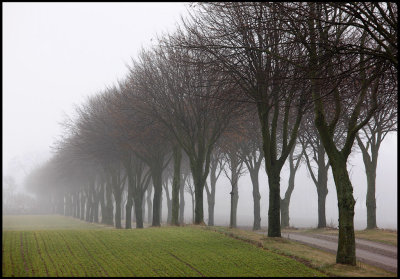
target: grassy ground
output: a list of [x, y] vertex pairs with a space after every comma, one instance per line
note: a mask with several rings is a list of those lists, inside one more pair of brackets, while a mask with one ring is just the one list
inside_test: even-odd
[[291, 257], [311, 267], [331, 276], [348, 276], [389, 277], [394, 277], [397, 275], [395, 274], [357, 261], [357, 266], [351, 266], [336, 264], [336, 255], [316, 249], [300, 243], [283, 238], [269, 238], [251, 231], [236, 229], [231, 229], [224, 227], [206, 227], [203, 229], [211, 230], [239, 239], [246, 241], [270, 251], [283, 255]]
[[3, 216], [2, 259], [2, 276], [187, 276], [325, 276], [321, 272], [289, 257], [262, 249], [250, 243], [229, 237], [221, 233], [193, 226], [181, 227], [170, 227], [124, 230], [119, 230], [86, 223], [75, 219], [57, 216], [19, 216], [13, 217]]
[[6, 216], [3, 216], [3, 231], [36, 230], [65, 230], [93, 229], [110, 228], [99, 224], [92, 224], [73, 218], [64, 217], [56, 215], [29, 215], [31, 216], [23, 215], [10, 215]]
[[[395, 246], [397, 246], [397, 231], [392, 230], [378, 229], [369, 229], [367, 230], [356, 230], [355, 233], [356, 238], [364, 239], [383, 243]], [[323, 229], [304, 229], [286, 230], [293, 232], [312, 233], [319, 234], [338, 235], [338, 229], [325, 228]]]

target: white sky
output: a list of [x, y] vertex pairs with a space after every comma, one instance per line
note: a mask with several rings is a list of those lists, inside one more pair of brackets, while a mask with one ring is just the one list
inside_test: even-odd
[[[75, 105], [82, 104], [87, 96], [94, 94], [126, 75], [126, 64], [130, 62], [131, 57], [135, 58], [140, 47], [150, 45], [150, 39], [167, 30], [172, 31], [179, 20], [179, 16], [186, 13], [186, 4], [182, 3], [3, 3], [3, 174], [13, 174], [22, 183], [24, 172], [28, 172], [34, 164], [39, 164], [50, 156], [50, 146], [61, 132], [59, 123], [63, 120], [63, 113], [70, 115], [73, 111]], [[377, 179], [377, 206], [378, 226], [397, 228], [397, 134], [389, 135], [382, 145], [379, 157]], [[292, 224], [298, 226], [304, 225], [313, 226], [317, 225], [317, 196], [315, 188], [303, 165], [296, 176], [296, 184], [291, 200], [290, 212]], [[361, 154], [352, 155], [352, 179], [356, 204], [355, 225], [359, 228], [365, 227], [366, 223], [365, 197], [366, 193], [366, 181]], [[247, 175], [239, 180], [238, 224], [252, 225], [252, 192], [250, 179]], [[221, 178], [216, 200], [216, 223], [229, 224], [229, 197], [230, 187], [227, 179]], [[330, 176], [327, 203], [327, 221], [337, 223], [337, 210], [336, 193], [332, 177]], [[266, 225], [266, 219], [268, 208], [268, 186], [264, 169], [261, 169], [260, 176], [262, 225]], [[282, 197], [286, 189], [288, 174], [285, 167], [281, 177]], [[186, 196], [186, 215], [190, 221], [191, 200]], [[205, 197], [204, 204], [205, 216], [207, 220], [207, 202]]]
[[87, 95], [94, 94], [98, 91], [124, 77], [126, 70], [126, 63], [130, 63], [131, 57], [135, 57], [141, 46], [150, 43], [150, 39], [163, 31], [173, 30], [180, 14], [186, 11], [185, 3], [3, 3], [3, 166], [7, 167], [8, 162], [16, 156], [25, 159], [26, 153], [38, 158], [45, 158], [49, 151], [49, 146], [61, 132], [58, 122], [63, 120], [63, 112], [70, 114], [73, 110], [73, 104], [81, 104]]

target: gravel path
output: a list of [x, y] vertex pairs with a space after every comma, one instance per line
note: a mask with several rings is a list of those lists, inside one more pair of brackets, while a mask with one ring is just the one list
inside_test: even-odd
[[[397, 247], [371, 241], [360, 239], [356, 239], [356, 256], [358, 261], [379, 267], [388, 271], [397, 273]], [[311, 246], [317, 248], [336, 254], [338, 237], [329, 235], [313, 234], [287, 233], [282, 233], [282, 237], [297, 241]], [[268, 234], [264, 232], [259, 232], [262, 234]]]

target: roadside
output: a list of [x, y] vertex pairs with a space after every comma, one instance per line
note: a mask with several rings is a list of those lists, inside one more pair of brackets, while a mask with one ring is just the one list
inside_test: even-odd
[[[397, 273], [397, 247], [375, 242], [360, 239], [356, 239], [356, 253], [357, 259], [361, 262], [376, 266], [391, 272]], [[332, 235], [314, 234], [292, 233], [283, 232], [282, 237], [293, 240], [318, 248], [336, 255], [338, 238], [339, 237]], [[258, 233], [265, 235], [262, 231]]]
[[[397, 231], [388, 229], [369, 229], [367, 230], [355, 230], [355, 237], [358, 239], [363, 239], [395, 246], [396, 248], [398, 243], [397, 240]], [[290, 228], [288, 229], [284, 229], [281, 231], [290, 233], [291, 232], [297, 233], [316, 234], [333, 235], [338, 236], [338, 229], [330, 228], [319, 228], [321, 229], [313, 228], [304, 229], [306, 228], [299, 229], [297, 228]]]
[[[379, 267], [374, 266], [358, 260], [356, 266], [352, 266], [336, 264], [336, 257], [335, 253], [322, 250], [320, 248], [316, 248], [284, 237], [280, 238], [270, 238], [265, 235], [265, 230], [255, 232], [250, 230], [238, 229], [230, 229], [226, 227], [204, 227], [204, 229], [208, 229], [222, 233], [228, 236], [248, 242], [252, 244], [277, 253], [283, 255], [293, 258], [313, 268], [315, 268], [325, 273], [330, 276], [373, 277], [396, 277], [397, 273], [388, 271]], [[396, 260], [396, 270], [397, 268], [397, 258]]]

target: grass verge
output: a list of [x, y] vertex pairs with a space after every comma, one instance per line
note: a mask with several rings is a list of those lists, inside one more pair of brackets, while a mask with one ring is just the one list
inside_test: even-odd
[[289, 257], [301, 262], [310, 267], [316, 269], [329, 276], [354, 276], [359, 277], [363, 276], [374, 277], [396, 277], [396, 274], [386, 271], [382, 269], [365, 264], [358, 261], [356, 266], [351, 266], [336, 264], [336, 255], [293, 241], [283, 238], [270, 238], [252, 231], [236, 229], [232, 229], [224, 227], [202, 227], [206, 230], [211, 230], [252, 244], [272, 252]]

